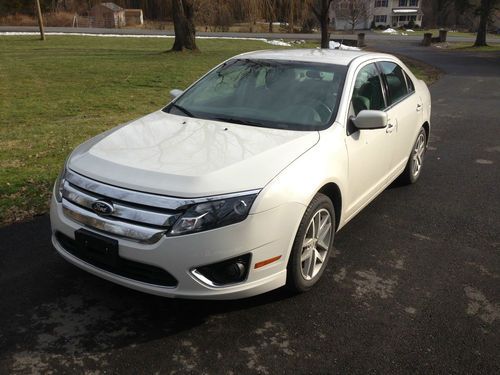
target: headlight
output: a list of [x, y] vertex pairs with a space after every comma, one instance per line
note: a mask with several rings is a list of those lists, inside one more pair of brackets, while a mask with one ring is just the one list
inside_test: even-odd
[[62, 194], [65, 181], [66, 166], [64, 166], [56, 180], [54, 187], [54, 195], [57, 201], [57, 202], [61, 203], [62, 201]]
[[177, 220], [169, 234], [172, 236], [198, 232], [228, 225], [243, 221], [248, 215], [252, 204], [258, 194], [252, 194], [220, 200], [202, 203], [192, 206]]

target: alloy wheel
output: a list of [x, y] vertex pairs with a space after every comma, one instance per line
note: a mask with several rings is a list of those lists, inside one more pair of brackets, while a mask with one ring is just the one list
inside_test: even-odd
[[425, 136], [422, 132], [418, 138], [415, 144], [415, 148], [414, 149], [413, 154], [412, 173], [414, 177], [418, 176], [421, 170], [423, 163], [423, 159], [425, 151]]
[[306, 280], [312, 280], [320, 271], [323, 265], [326, 261], [333, 231], [332, 224], [332, 220], [329, 211], [323, 208], [317, 211], [313, 216], [308, 225], [302, 244], [302, 250], [300, 259], [301, 265], [301, 271], [302, 277]]

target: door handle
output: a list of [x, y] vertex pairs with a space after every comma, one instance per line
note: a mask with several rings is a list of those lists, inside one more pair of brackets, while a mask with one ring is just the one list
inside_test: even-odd
[[392, 133], [394, 129], [394, 125], [390, 123], [388, 123], [386, 129], [386, 133]]
[[417, 104], [416, 111], [418, 112], [422, 111], [423, 107], [421, 104]]

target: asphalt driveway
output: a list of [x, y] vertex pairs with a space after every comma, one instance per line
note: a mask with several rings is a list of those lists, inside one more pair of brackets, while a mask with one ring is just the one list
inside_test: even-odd
[[70, 265], [60, 258], [51, 247], [49, 221], [46, 216], [28, 222], [0, 228], [0, 373], [212, 373], [342, 373], [421, 374], [444, 373], [500, 373], [500, 55], [435, 51], [431, 53], [426, 48], [393, 42], [379, 42], [377, 48], [400, 53], [435, 64], [447, 73], [431, 88], [433, 99], [432, 136], [423, 174], [418, 184], [408, 187], [392, 186], [337, 235], [335, 252], [320, 284], [309, 293], [293, 296], [282, 290], [242, 301], [212, 302], [170, 300], [138, 293], [101, 280]]

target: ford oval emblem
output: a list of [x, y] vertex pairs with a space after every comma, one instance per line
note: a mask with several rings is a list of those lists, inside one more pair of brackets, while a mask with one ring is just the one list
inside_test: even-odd
[[91, 206], [94, 212], [95, 212], [100, 215], [109, 215], [113, 213], [114, 209], [113, 204], [102, 200], [98, 200], [94, 202], [93, 202]]

